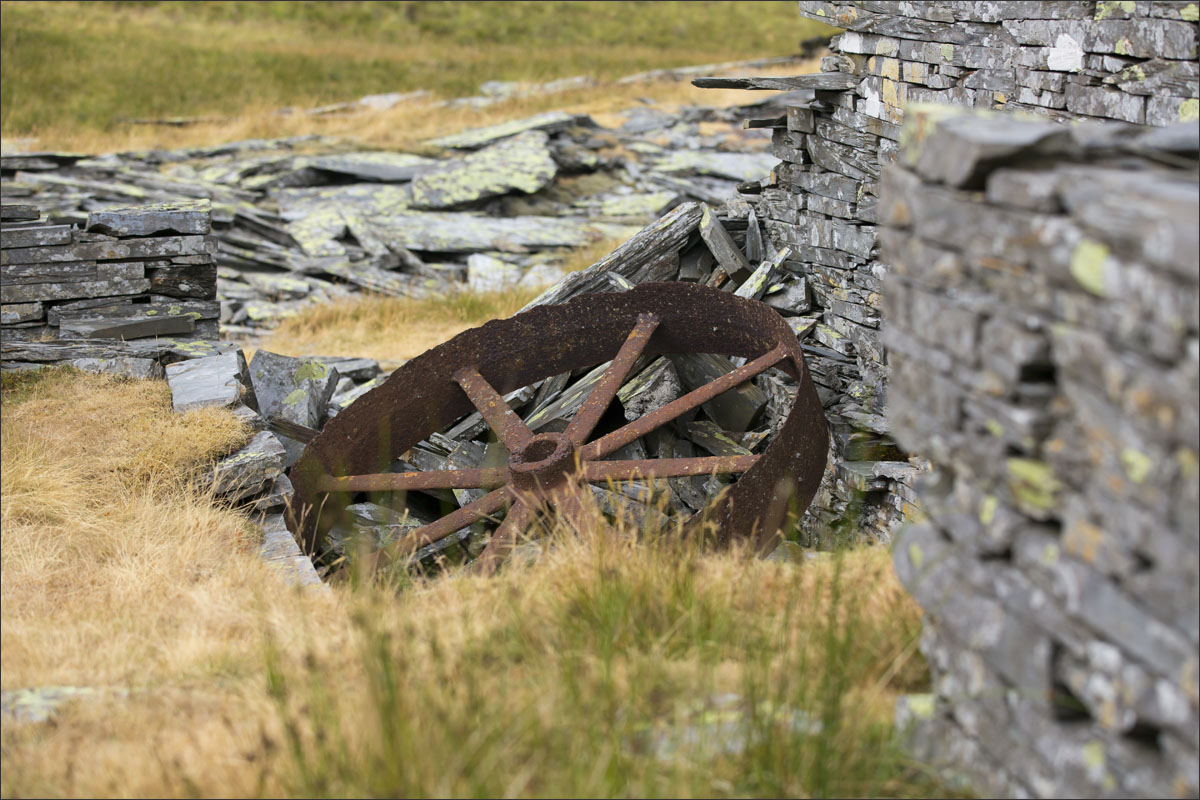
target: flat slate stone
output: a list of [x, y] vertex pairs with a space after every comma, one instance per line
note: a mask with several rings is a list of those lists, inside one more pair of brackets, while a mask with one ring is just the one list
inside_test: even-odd
[[[226, 407], [253, 398], [244, 353], [240, 349], [231, 352], [169, 364], [166, 369], [166, 377], [171, 390], [174, 410], [178, 412], [213, 406]], [[247, 405], [256, 406], [255, 401]]]
[[306, 162], [314, 168], [343, 175], [348, 175], [366, 181], [389, 182], [402, 182], [409, 181], [438, 164], [436, 160], [408, 153], [366, 152], [313, 157]]
[[266, 517], [262, 523], [263, 542], [260, 548], [260, 556], [264, 561], [280, 570], [286, 582], [295, 586], [313, 586], [327, 589], [316, 572], [310, 559], [302, 553], [293, 536], [287, 528], [282, 514], [275, 514]]
[[285, 450], [279, 439], [269, 431], [260, 431], [245, 447], [216, 463], [211, 476], [212, 483], [217, 494], [236, 502], [250, 497], [268, 488], [271, 482], [284, 471]]
[[391, 215], [374, 219], [372, 225], [380, 235], [411, 250], [448, 253], [492, 251], [513, 252], [552, 247], [574, 247], [590, 243], [597, 232], [602, 232], [602, 226], [587, 221], [562, 217], [523, 216], [500, 218], [464, 213], [402, 211]]
[[7, 304], [0, 306], [0, 323], [8, 325], [41, 320], [45, 316], [44, 305], [40, 302], [35, 302]]
[[301, 358], [307, 361], [316, 361], [336, 370], [340, 377], [347, 378], [356, 383], [372, 380], [380, 375], [381, 369], [378, 361], [368, 358], [360, 358], [340, 356], [330, 356], [306, 355]]
[[162, 380], [164, 376], [164, 369], [160, 362], [153, 359], [126, 357], [116, 357], [107, 359], [87, 358], [75, 359], [63, 362], [71, 366], [84, 371], [117, 375], [130, 378]]
[[856, 87], [861, 79], [857, 76], [840, 72], [832, 72], [786, 77], [705, 77], [693, 79], [692, 84], [700, 88], [763, 90], [789, 91], [801, 89], [832, 91], [842, 91]]
[[121, 319], [106, 318], [61, 320], [59, 327], [60, 333], [64, 338], [104, 339], [118, 339], [125, 340], [158, 336], [189, 334], [193, 332], [196, 323], [192, 317], [183, 315], [173, 316], [165, 315], [147, 318]]
[[[36, 220], [40, 218], [40, 211], [36, 206], [25, 204], [4, 204], [0, 206], [0, 219], [7, 221], [15, 221]], [[11, 157], [5, 157], [6, 160]]]
[[[325, 420], [328, 405], [338, 381], [338, 372], [335, 368], [316, 360], [307, 360], [280, 355], [264, 350], [257, 350], [251, 361], [249, 371], [261, 414], [268, 419], [275, 417], [309, 428], [319, 430]], [[294, 464], [304, 449], [304, 443], [284, 438], [283, 445], [287, 450], [286, 466]]]
[[684, 393], [680, 380], [671, 362], [666, 357], [660, 357], [632, 379], [626, 382], [618, 391], [617, 396], [622, 406], [626, 420], [633, 421], [666, 405]]
[[491, 145], [459, 159], [444, 163], [414, 179], [412, 185], [412, 203], [415, 208], [441, 209], [464, 205], [480, 199], [507, 194], [516, 191], [532, 194], [552, 182], [558, 169], [548, 146], [549, 137], [542, 130], [530, 130]]
[[208, 199], [137, 206], [109, 208], [89, 212], [86, 230], [123, 237], [148, 236], [161, 233], [190, 234], [207, 235], [211, 230], [211, 204]]
[[522, 276], [520, 268], [497, 258], [480, 253], [469, 255], [467, 262], [467, 276], [468, 288], [473, 292], [495, 292], [510, 288], [518, 283]]
[[455, 134], [430, 140], [429, 144], [439, 147], [461, 149], [476, 149], [492, 142], [530, 130], [556, 131], [577, 125], [592, 123], [588, 115], [577, 115], [559, 111], [550, 111], [530, 117], [481, 128], [471, 129]]
[[71, 225], [40, 225], [32, 227], [15, 229], [7, 229], [0, 230], [0, 247], [6, 249], [15, 248], [51, 246], [55, 245], [68, 244], [72, 241], [72, 232], [75, 228]]

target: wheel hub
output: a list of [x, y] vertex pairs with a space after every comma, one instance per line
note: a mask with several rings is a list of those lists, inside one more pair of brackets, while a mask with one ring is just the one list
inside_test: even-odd
[[568, 480], [568, 473], [577, 468], [576, 449], [574, 443], [563, 433], [536, 434], [509, 459], [509, 468], [515, 488], [536, 494], [543, 493]]

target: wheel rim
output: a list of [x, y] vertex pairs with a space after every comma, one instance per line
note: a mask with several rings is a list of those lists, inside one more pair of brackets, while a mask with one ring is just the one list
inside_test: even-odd
[[[741, 475], [719, 498], [689, 520], [688, 530], [698, 524], [702, 514], [715, 523], [717, 544], [747, 539], [760, 554], [773, 547], [789, 507], [802, 513], [815, 493], [825, 467], [828, 445], [827, 423], [796, 335], [771, 307], [715, 289], [683, 283], [651, 283], [622, 293], [581, 295], [562, 305], [544, 306], [472, 329], [404, 364], [384, 382], [337, 415], [310, 443], [289, 473], [296, 492], [287, 509], [288, 526], [309, 554], [317, 553], [324, 538], [359, 492], [484, 488], [488, 493], [389, 545], [380, 555], [385, 560], [441, 539], [507, 507], [508, 512], [480, 558], [480, 567], [489, 572], [499, 564], [539, 507], [552, 507], [571, 524], [582, 525], [588, 511], [577, 488], [587, 483], [728, 473]], [[760, 455], [609, 461], [602, 458], [773, 366], [799, 383], [793, 406], [775, 437]], [[710, 353], [749, 359], [746, 364], [603, 436], [589, 438], [640, 356]], [[387, 472], [395, 457], [476, 410], [512, 455], [505, 467], [401, 473]], [[533, 433], [502, 395], [562, 372], [612, 361], [562, 433]]]

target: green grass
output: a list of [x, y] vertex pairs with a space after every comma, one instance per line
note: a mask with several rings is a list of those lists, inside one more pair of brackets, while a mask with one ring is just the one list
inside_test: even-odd
[[748, 797], [945, 796], [945, 790], [897, 748], [891, 726], [891, 707], [897, 692], [927, 689], [927, 673], [914, 648], [920, 617], [894, 581], [885, 549], [831, 555], [799, 567], [715, 556], [678, 543], [621, 541], [600, 534], [589, 541], [566, 540], [534, 566], [512, 566], [492, 580], [455, 575], [407, 584], [396, 592], [360, 586], [348, 623], [354, 633], [354, 653], [321, 653], [319, 645], [289, 667], [279, 652], [269, 649], [267, 687], [281, 715], [286, 792], [299, 796]]
[[86, 3], [3, 2], [1, 47], [4, 61], [0, 126], [5, 136], [41, 135], [55, 130], [113, 130], [121, 118], [237, 114], [259, 109], [350, 100], [369, 93], [428, 89], [443, 96], [473, 95], [486, 80], [539, 81], [575, 75], [609, 78], [654, 68], [795, 53], [798, 41], [833, 30], [801, 18], [791, 2], [256, 2]]

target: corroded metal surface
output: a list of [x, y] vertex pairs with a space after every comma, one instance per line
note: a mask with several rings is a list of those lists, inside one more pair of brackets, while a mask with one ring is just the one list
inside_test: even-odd
[[[385, 561], [509, 509], [480, 560], [485, 570], [495, 566], [539, 507], [550, 507], [569, 522], [583, 524], [589, 517], [590, 494], [576, 490], [587, 482], [727, 473], [741, 476], [704, 511], [716, 525], [718, 544], [749, 539], [760, 553], [774, 546], [788, 510], [802, 511], [812, 499], [825, 467], [828, 445], [827, 424], [795, 333], [772, 308], [719, 290], [683, 283], [649, 283], [623, 293], [582, 295], [563, 305], [537, 307], [506, 320], [496, 320], [464, 333], [410, 361], [326, 425], [290, 472], [296, 493], [288, 509], [288, 524], [310, 554], [317, 552], [323, 538], [358, 493], [470, 487], [492, 491], [428, 525], [413, 531], [380, 555]], [[773, 442], [758, 456], [622, 461], [598, 460], [772, 367], [780, 369], [799, 383], [793, 408]], [[590, 441], [589, 437], [641, 355], [710, 353], [749, 359], [748, 363], [638, 419]], [[511, 453], [507, 466], [413, 473], [389, 471], [392, 462], [430, 434], [442, 430], [473, 410], [479, 411]], [[504, 402], [502, 395], [547, 377], [612, 361], [564, 433], [534, 433]], [[691, 530], [699, 521], [699, 513], [688, 522]]]

